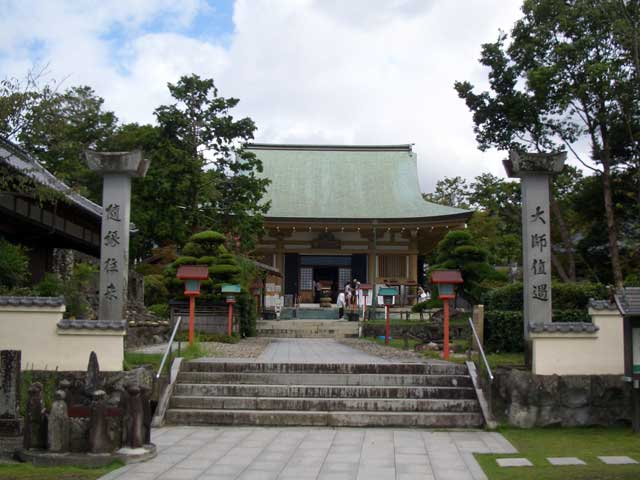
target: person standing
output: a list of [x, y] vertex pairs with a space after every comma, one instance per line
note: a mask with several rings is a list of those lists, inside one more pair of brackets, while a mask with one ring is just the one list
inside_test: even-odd
[[344, 316], [345, 298], [345, 294], [342, 290], [338, 295], [336, 304], [339, 310], [339, 319], [342, 320]]

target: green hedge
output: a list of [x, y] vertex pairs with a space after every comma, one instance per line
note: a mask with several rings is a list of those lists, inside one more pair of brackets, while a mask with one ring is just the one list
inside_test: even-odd
[[[560, 283], [554, 282], [552, 286], [552, 299], [554, 310], [566, 310], [587, 309], [590, 298], [600, 299], [604, 299], [608, 296], [606, 287], [601, 284], [588, 283], [584, 282], [578, 283]], [[493, 289], [486, 294], [483, 300], [485, 305], [485, 309], [490, 310], [522, 311], [523, 307], [523, 283], [515, 283], [502, 287]]]
[[485, 311], [485, 317], [484, 340], [484, 346], [487, 352], [520, 352], [524, 350], [523, 329], [523, 319], [522, 312], [516, 311]]
[[[523, 315], [521, 311], [489, 310], [485, 312], [485, 325], [484, 329], [485, 343], [485, 349], [489, 352], [520, 352], [523, 348]], [[566, 310], [553, 310], [553, 322], [590, 322], [591, 320], [586, 309], [582, 310], [578, 309], [570, 309]]]

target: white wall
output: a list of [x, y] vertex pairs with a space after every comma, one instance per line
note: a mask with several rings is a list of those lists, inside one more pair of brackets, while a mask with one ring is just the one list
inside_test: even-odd
[[91, 351], [96, 351], [101, 371], [122, 371], [124, 355], [124, 331], [112, 330], [72, 329], [58, 329], [57, 324], [62, 318], [65, 307], [19, 306], [0, 306], [0, 349], [22, 350], [22, 369], [40, 369], [68, 371], [86, 371]]
[[617, 310], [597, 310], [589, 309], [593, 323], [599, 327], [599, 331], [592, 333], [580, 333], [576, 332], [566, 333], [555, 332], [531, 333], [532, 344], [532, 373], [542, 375], [571, 375], [624, 374], [623, 323], [622, 317]]

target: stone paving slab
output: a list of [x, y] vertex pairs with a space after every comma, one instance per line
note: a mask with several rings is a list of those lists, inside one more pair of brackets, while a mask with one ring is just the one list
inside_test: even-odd
[[547, 460], [551, 465], [558, 466], [581, 465], [587, 465], [584, 461], [576, 457], [548, 457]]
[[364, 363], [368, 364], [375, 363], [391, 363], [387, 360], [368, 354], [356, 349], [340, 343], [333, 339], [317, 338], [298, 338], [292, 339], [276, 338], [269, 344], [258, 358], [256, 362], [263, 363]]
[[533, 465], [528, 459], [524, 458], [503, 458], [499, 459], [496, 459], [497, 464], [501, 467], [532, 467]]
[[450, 432], [419, 429], [307, 428], [211, 427], [192, 427], [178, 426], [153, 429], [152, 438], [158, 449], [158, 457], [142, 464], [128, 465], [104, 476], [99, 480], [196, 480], [231, 479], [328, 479], [379, 480], [388, 478], [395, 480], [486, 480], [484, 473], [473, 457], [473, 453], [501, 453], [505, 450], [516, 450], [501, 436], [501, 441], [481, 431]]
[[598, 456], [597, 458], [601, 460], [603, 463], [611, 465], [637, 464], [639, 462], [627, 456]]

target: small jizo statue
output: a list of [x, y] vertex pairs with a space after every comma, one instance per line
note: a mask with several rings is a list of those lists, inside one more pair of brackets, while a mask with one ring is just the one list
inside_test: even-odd
[[111, 443], [109, 439], [106, 422], [107, 408], [105, 397], [106, 393], [102, 390], [97, 390], [93, 392], [93, 401], [91, 407], [91, 411], [89, 431], [89, 448], [91, 453], [107, 453], [112, 450]]
[[44, 449], [46, 446], [46, 439], [45, 435], [46, 429], [46, 413], [42, 397], [43, 385], [39, 382], [33, 382], [28, 389], [28, 397], [25, 416], [25, 425], [23, 441], [23, 447], [26, 449]]
[[144, 433], [143, 444], [151, 444], [151, 427], [152, 419], [151, 406], [150, 401], [151, 391], [150, 387], [146, 385], [140, 386], [143, 415], [143, 421]]
[[49, 452], [59, 453], [69, 451], [69, 431], [70, 427], [67, 406], [65, 399], [67, 394], [62, 390], [56, 390], [54, 397], [55, 399], [52, 405], [48, 418], [48, 427], [47, 431], [48, 443]]
[[128, 385], [126, 388], [128, 393], [127, 410], [127, 423], [126, 427], [127, 431], [127, 446], [134, 448], [141, 448], [145, 441], [144, 412], [142, 398], [139, 387], [135, 385]]

